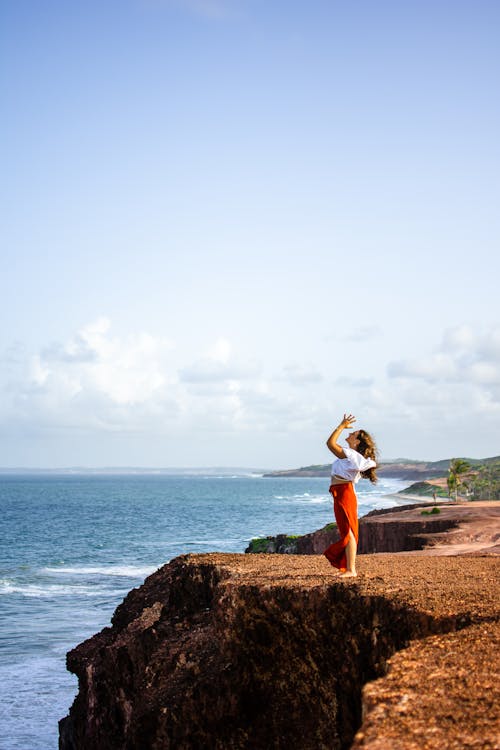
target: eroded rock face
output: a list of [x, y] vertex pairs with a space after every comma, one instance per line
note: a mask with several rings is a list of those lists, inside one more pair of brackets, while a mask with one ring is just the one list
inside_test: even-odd
[[[184, 556], [163, 567], [130, 593], [113, 616], [112, 625], [68, 653], [68, 668], [79, 677], [79, 693], [68, 715], [60, 724], [60, 750], [173, 749], [302, 748], [348, 748], [361, 722], [361, 692], [363, 684], [386, 673], [387, 659], [415, 639], [456, 630], [491, 616], [492, 595], [466, 576], [459, 587], [460, 569], [453, 558], [436, 558], [430, 571], [429, 559], [380, 555], [362, 557], [359, 579], [336, 579], [324, 557], [216, 554]], [[473, 558], [484, 583], [491, 578], [497, 558]]]
[[[359, 520], [359, 531], [358, 554], [366, 554], [380, 552], [396, 552], [422, 550], [432, 539], [432, 535], [444, 533], [457, 526], [460, 521], [446, 510], [442, 516], [426, 517], [421, 515], [421, 508], [429, 508], [429, 503], [424, 503], [370, 512]], [[327, 527], [298, 537], [290, 537], [284, 534], [253, 541], [245, 551], [249, 553], [260, 552], [288, 554], [322, 554], [327, 547], [339, 538], [335, 525], [332, 529]]]
[[427, 747], [460, 750], [476, 748], [482, 750], [497, 750], [500, 745], [500, 721], [498, 717], [498, 708], [500, 700], [500, 676], [499, 663], [500, 643], [500, 623], [487, 620], [458, 632], [436, 635], [411, 644], [409, 648], [395, 654], [391, 660], [389, 674], [384, 678], [367, 684], [363, 691], [363, 710], [365, 718], [362, 729], [356, 735], [352, 750], [386, 750], [390, 748], [403, 748], [407, 750], [420, 750]]
[[[458, 543], [463, 548], [455, 553], [475, 550], [479, 552], [500, 552], [500, 501], [481, 501], [462, 504], [446, 503], [435, 508], [426, 503], [373, 511], [360, 519], [358, 553], [363, 554], [425, 550], [435, 552], [436, 545], [443, 546], [442, 553], [446, 554], [446, 549]], [[252, 553], [258, 552], [311, 555], [322, 554], [327, 547], [338, 539], [336, 527], [332, 524], [333, 528], [326, 527], [302, 536], [294, 537], [280, 535], [252, 541], [245, 551]], [[437, 515], [429, 514], [429, 508], [440, 511]]]

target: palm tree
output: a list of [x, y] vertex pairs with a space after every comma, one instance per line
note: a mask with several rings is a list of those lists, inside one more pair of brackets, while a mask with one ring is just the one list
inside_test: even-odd
[[447, 483], [448, 485], [449, 495], [451, 498], [451, 491], [454, 490], [455, 494], [455, 502], [458, 502], [458, 492], [460, 485], [464, 484], [461, 479], [461, 475], [466, 474], [471, 468], [470, 464], [463, 459], [455, 458], [450, 461]]

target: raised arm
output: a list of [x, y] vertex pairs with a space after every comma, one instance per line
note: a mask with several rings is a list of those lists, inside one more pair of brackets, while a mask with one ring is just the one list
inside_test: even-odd
[[350, 429], [353, 423], [356, 421], [354, 416], [350, 414], [348, 415], [344, 414], [343, 418], [339, 425], [334, 430], [326, 442], [327, 446], [332, 453], [339, 458], [347, 458], [343, 449], [337, 442], [341, 434], [344, 429]]

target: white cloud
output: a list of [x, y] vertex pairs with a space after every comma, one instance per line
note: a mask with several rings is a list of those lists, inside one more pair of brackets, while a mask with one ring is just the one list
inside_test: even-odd
[[[244, 440], [272, 464], [275, 447], [287, 443], [299, 461], [321, 461], [326, 436], [345, 410], [357, 415], [359, 426], [374, 430], [385, 456], [407, 455], [424, 458], [432, 456], [429, 446], [444, 457], [471, 443], [470, 429], [478, 429], [482, 446], [476, 453], [494, 455], [497, 441], [500, 404], [498, 328], [482, 331], [459, 327], [444, 332], [438, 348], [413, 359], [389, 363], [386, 376], [376, 377], [370, 370], [369, 361], [360, 376], [327, 377], [329, 365], [286, 364], [266, 372], [266, 366], [242, 358], [228, 339], [221, 337], [192, 349], [193, 359], [188, 363], [171, 340], [142, 332], [121, 336], [114, 335], [110, 321], [102, 318], [78, 330], [68, 341], [52, 343], [31, 354], [16, 346], [15, 358], [8, 350], [2, 359], [0, 425], [3, 435], [38, 435], [57, 434], [58, 441], [77, 431], [99, 446], [100, 435], [142, 435], [145, 455], [158, 437], [195, 446], [198, 433], [204, 434], [215, 454], [219, 439], [229, 441], [236, 454], [239, 441]], [[308, 447], [304, 458], [299, 457], [300, 447], [309, 443], [318, 449], [317, 459]], [[256, 464], [246, 453], [236, 463]], [[186, 457], [184, 463], [199, 463], [199, 459]]]
[[191, 364], [180, 369], [179, 376], [181, 382], [194, 385], [213, 384], [216, 388], [221, 385], [236, 381], [254, 379], [259, 375], [259, 367], [255, 362], [245, 363], [236, 361], [231, 355], [232, 351], [231, 343], [226, 338], [219, 338], [208, 350], [204, 356], [196, 360]]
[[500, 413], [500, 348], [496, 346], [499, 330], [498, 326], [480, 330], [467, 326], [458, 326], [443, 332], [440, 344], [432, 351], [422, 352], [419, 357], [389, 363], [387, 369], [388, 378], [375, 383], [371, 388], [360, 391], [359, 407], [368, 420], [379, 426], [377, 431], [386, 436], [386, 456], [414, 455], [421, 458], [455, 455], [493, 456], [499, 452], [498, 442]]
[[301, 386], [312, 383], [318, 383], [323, 381], [323, 376], [317, 369], [310, 366], [306, 366], [294, 364], [287, 365], [283, 368], [284, 374], [282, 379], [295, 386]]
[[374, 382], [374, 378], [370, 377], [361, 377], [339, 376], [335, 381], [336, 385], [349, 386], [360, 388], [365, 388], [371, 386]]
[[110, 320], [101, 318], [85, 326], [66, 342], [52, 343], [18, 363], [18, 368], [3, 384], [3, 421], [29, 429], [74, 429], [96, 431], [148, 432], [156, 434], [196, 433], [198, 429], [225, 432], [274, 429], [297, 429], [311, 413], [310, 406], [304, 411], [291, 389], [300, 381], [320, 380], [320, 373], [291, 367], [286, 381], [276, 387], [274, 378], [265, 379], [257, 362], [238, 360], [228, 339], [222, 337], [215, 340], [198, 359], [187, 365], [177, 361], [176, 348], [170, 340], [143, 332], [121, 337], [113, 335]]
[[390, 378], [399, 378], [451, 385], [467, 384], [481, 386], [491, 386], [491, 393], [496, 401], [500, 395], [500, 326], [495, 326], [483, 332], [474, 331], [470, 326], [459, 326], [445, 331], [439, 348], [433, 354], [424, 354], [416, 359], [393, 362], [388, 365], [388, 374]]
[[122, 339], [111, 336], [109, 320], [102, 318], [84, 327], [65, 343], [52, 344], [19, 363], [16, 372], [11, 370], [3, 388], [6, 395], [3, 406], [4, 419], [24, 424], [89, 429], [115, 429], [120, 426], [143, 424], [143, 414], [155, 412], [151, 406], [158, 402], [163, 404], [163, 411], [173, 411], [168, 387], [176, 383], [175, 371], [170, 367], [168, 358], [173, 346], [172, 342], [143, 333], [134, 334]]
[[31, 379], [34, 385], [42, 387], [47, 381], [50, 375], [50, 372], [49, 368], [45, 366], [42, 360], [39, 355], [35, 355], [31, 361]]
[[455, 351], [463, 349], [468, 349], [474, 346], [476, 337], [471, 326], [465, 325], [460, 325], [445, 331], [442, 340], [442, 349], [445, 351]]
[[457, 365], [451, 356], [443, 353], [436, 353], [431, 355], [426, 355], [425, 358], [399, 361], [393, 362], [388, 365], [388, 376], [394, 378], [411, 378], [422, 379], [432, 382], [443, 380], [455, 380], [458, 374]]
[[72, 394], [85, 390], [100, 393], [114, 403], [126, 405], [146, 402], [164, 386], [168, 384], [169, 379], [165, 372], [163, 365], [165, 354], [172, 349], [173, 344], [169, 340], [154, 337], [146, 333], [133, 334], [124, 340], [109, 335], [111, 325], [109, 320], [102, 318], [86, 326], [61, 349], [68, 357], [52, 360], [46, 353], [44, 365], [49, 377], [53, 376], [59, 383], [71, 383]]
[[216, 361], [225, 364], [229, 361], [230, 356], [231, 352], [231, 344], [227, 339], [223, 338], [219, 338], [212, 349], [209, 354], [210, 358]]

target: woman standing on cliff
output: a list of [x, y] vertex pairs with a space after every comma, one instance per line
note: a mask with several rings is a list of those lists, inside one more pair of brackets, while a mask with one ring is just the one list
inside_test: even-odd
[[377, 448], [373, 439], [366, 431], [361, 429], [350, 433], [346, 439], [349, 448], [342, 448], [337, 442], [344, 429], [350, 429], [355, 421], [355, 416], [344, 414], [343, 419], [327, 440], [327, 447], [336, 457], [331, 470], [331, 481], [329, 490], [334, 499], [334, 512], [340, 537], [339, 541], [332, 544], [325, 550], [324, 554], [332, 565], [340, 570], [343, 577], [353, 577], [357, 575], [355, 567], [358, 537], [357, 499], [353, 485], [361, 478], [368, 478], [372, 483], [376, 482]]

